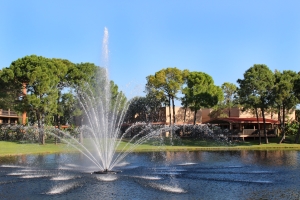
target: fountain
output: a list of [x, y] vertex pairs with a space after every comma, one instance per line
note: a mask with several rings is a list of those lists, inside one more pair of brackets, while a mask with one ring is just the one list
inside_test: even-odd
[[[130, 102], [126, 102], [125, 96], [120, 92], [112, 102], [111, 89], [111, 84], [109, 79], [108, 68], [108, 31], [105, 27], [104, 32], [102, 51], [102, 58], [104, 67], [99, 69], [95, 75], [94, 85], [86, 84], [79, 88], [75, 88], [75, 89], [80, 106], [84, 112], [85, 120], [84, 120], [86, 124], [79, 129], [80, 134], [83, 139], [79, 141], [75, 139], [67, 132], [59, 130], [60, 134], [54, 134], [55, 130], [49, 133], [67, 143], [78, 150], [92, 162], [99, 169], [93, 173], [97, 174], [116, 173], [117, 171], [112, 170], [114, 167], [140, 144], [147, 141], [155, 136], [159, 136], [164, 132], [171, 131], [172, 127], [164, 126], [158, 126], [154, 127], [149, 124], [143, 123], [137, 123], [128, 128], [124, 134], [120, 131]], [[121, 143], [123, 138], [127, 137], [131, 130], [138, 126], [142, 126], [143, 130], [130, 139], [119, 153], [116, 155], [116, 149]]]

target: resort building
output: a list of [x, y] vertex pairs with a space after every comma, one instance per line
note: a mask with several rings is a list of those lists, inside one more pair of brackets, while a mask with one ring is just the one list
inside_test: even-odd
[[7, 110], [0, 109], [0, 124], [16, 124], [18, 122], [19, 118], [18, 114], [15, 112], [9, 109]]
[[[214, 109], [201, 109], [197, 111], [196, 118], [196, 124], [213, 124], [220, 128], [220, 130], [225, 130], [233, 137], [245, 138], [246, 137], [258, 137], [258, 129], [263, 130], [263, 119], [260, 112], [258, 121], [255, 114], [249, 111], [244, 112], [239, 108], [235, 107], [222, 113], [229, 117], [215, 118], [211, 118], [210, 115]], [[278, 134], [277, 129], [280, 123], [278, 117], [277, 113], [265, 113], [265, 122], [268, 136], [274, 137]], [[186, 110], [185, 122], [184, 117], [185, 109], [181, 107], [175, 107], [175, 114], [176, 124], [193, 124], [194, 120], [194, 112], [189, 109]], [[169, 111], [169, 107], [161, 108], [160, 120], [166, 124], [170, 124]], [[286, 121], [291, 121], [295, 120], [295, 111], [293, 110], [286, 114]], [[173, 119], [173, 110], [171, 107], [171, 122]], [[261, 135], [263, 138], [263, 134], [261, 130]]]
[[[245, 121], [245, 119], [250, 119], [248, 120], [253, 121], [253, 118], [255, 118], [255, 123], [257, 122], [255, 113], [248, 111], [243, 112], [240, 108], [236, 107], [232, 108], [227, 110], [222, 113], [229, 117], [223, 118], [217, 118], [220, 119], [233, 119], [231, 120], [237, 119], [235, 120], [240, 119], [240, 121]], [[194, 120], [194, 111], [192, 111], [188, 108], [186, 111], [185, 122], [184, 121], [184, 117], [185, 109], [182, 107], [175, 107], [175, 114], [176, 124], [192, 124]], [[205, 109], [201, 109], [197, 111], [196, 118], [196, 124], [209, 123], [213, 122], [215, 119], [211, 117], [210, 116], [213, 110], [214, 109], [206, 108]], [[161, 122], [165, 122], [166, 124], [170, 124], [169, 113], [169, 107], [163, 107], [160, 112], [160, 120]], [[279, 122], [277, 113], [265, 113], [265, 118], [269, 120], [271, 122]], [[286, 120], [292, 121], [295, 120], [295, 111], [293, 110], [286, 114]], [[173, 111], [172, 106], [170, 110], [171, 112], [171, 120], [173, 120]], [[259, 118], [262, 118], [260, 111], [259, 113]]]
[[6, 110], [2, 109], [0, 109], [0, 124], [15, 124], [19, 123], [26, 124], [26, 113], [24, 113], [21, 115], [20, 115], [14, 111], [10, 109]]
[[[0, 125], [3, 124], [18, 124], [16, 123], [26, 124], [27, 118], [27, 114], [28, 113], [24, 112], [21, 114], [20, 114], [16, 112], [11, 109], [4, 109], [0, 108]], [[27, 85], [23, 84], [22, 92], [24, 96], [25, 95], [27, 94], [26, 86]]]

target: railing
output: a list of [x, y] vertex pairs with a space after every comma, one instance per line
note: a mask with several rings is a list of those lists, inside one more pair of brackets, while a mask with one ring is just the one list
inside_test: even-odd
[[9, 110], [4, 110], [0, 109], [0, 116], [18, 116], [18, 115], [15, 111]]
[[[257, 135], [259, 134], [257, 129], [244, 129], [242, 133], [244, 135], [250, 135], [248, 136], [253, 135]], [[276, 134], [275, 133], [275, 129], [266, 129], [267, 136], [268, 135]], [[263, 134], [264, 130], [262, 128], [260, 131], [261, 135], [261, 137], [264, 133]]]
[[244, 129], [242, 132], [243, 135], [254, 135], [258, 134], [258, 130], [256, 129]]

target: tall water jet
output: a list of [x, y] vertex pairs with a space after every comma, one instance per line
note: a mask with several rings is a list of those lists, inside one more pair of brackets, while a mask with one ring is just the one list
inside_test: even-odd
[[[144, 123], [135, 124], [130, 127], [124, 132], [120, 131], [130, 102], [126, 101], [125, 95], [120, 91], [117, 96], [112, 96], [112, 92], [111, 89], [112, 85], [108, 75], [108, 62], [109, 58], [108, 41], [108, 29], [105, 27], [102, 48], [102, 62], [105, 67], [99, 67], [90, 83], [83, 84], [80, 88], [76, 88], [79, 104], [84, 113], [84, 125], [79, 129], [81, 134], [83, 137], [83, 142], [80, 142], [68, 134], [69, 133], [62, 132], [63, 137], [61, 137], [56, 134], [55, 136], [66, 142], [78, 150], [97, 166], [98, 170], [94, 173], [107, 173], [139, 145], [153, 137], [159, 135], [163, 132], [169, 131], [169, 127], [162, 126], [153, 128], [151, 125]], [[129, 140], [120, 152], [116, 153], [116, 149], [120, 144], [123, 138], [129, 135], [132, 129], [137, 126], [143, 126], [142, 130]]]
[[109, 37], [108, 30], [105, 26], [104, 30], [104, 34], [102, 44], [102, 58], [101, 62], [102, 66], [103, 66], [107, 69], [108, 68], [109, 60], [109, 56], [108, 41]]
[[127, 104], [122, 104], [125, 100], [125, 96], [120, 95], [116, 97], [112, 103], [111, 88], [111, 84], [109, 79], [108, 68], [109, 57], [108, 42], [109, 35], [108, 34], [108, 30], [105, 26], [102, 47], [102, 61], [103, 67], [98, 70], [95, 76], [95, 86], [87, 85], [79, 90], [79, 98], [81, 106], [83, 109], [87, 118], [87, 126], [83, 128], [84, 133], [88, 139], [90, 139], [97, 153], [94, 156], [91, 152], [87, 152], [91, 155], [90, 159], [97, 163], [98, 167], [104, 172], [108, 172], [111, 168], [111, 164], [114, 154], [118, 138], [120, 137], [120, 128], [126, 113], [127, 108]]

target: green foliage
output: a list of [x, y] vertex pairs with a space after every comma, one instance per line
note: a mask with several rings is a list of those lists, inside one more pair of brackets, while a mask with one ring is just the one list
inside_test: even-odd
[[58, 105], [59, 109], [60, 120], [60, 124], [74, 124], [73, 118], [74, 116], [78, 116], [82, 114], [82, 112], [79, 108], [77, 100], [72, 93], [64, 93], [61, 98], [61, 100]]
[[130, 100], [130, 104], [126, 114], [125, 121], [125, 122], [129, 123], [142, 122], [146, 121], [147, 115], [147, 101], [145, 97], [134, 97], [134, 98]]
[[266, 65], [260, 64], [255, 64], [254, 66], [249, 68], [244, 74], [244, 79], [238, 79], [237, 81], [239, 85], [238, 91], [239, 103], [244, 106], [242, 107], [250, 108], [255, 107], [264, 108], [264, 109], [273, 104], [271, 97], [275, 78], [272, 72]]
[[18, 89], [22, 87], [21, 85], [13, 84], [10, 83], [5, 81], [4, 80], [2, 76], [3, 76], [3, 71], [0, 71], [0, 86], [1, 84], [0, 91], [0, 108], [3, 109], [10, 109], [15, 107], [17, 100], [18, 102], [18, 97], [22, 95], [21, 90]]
[[227, 82], [224, 82], [221, 87], [224, 95], [224, 103], [226, 107], [230, 109], [232, 107], [235, 105], [234, 97], [236, 96], [237, 88], [237, 86], [235, 84]]
[[218, 103], [220, 104], [217, 104], [209, 114], [209, 117], [212, 118], [225, 118], [229, 117], [227, 113], [224, 111], [226, 111], [228, 107], [223, 103]]
[[294, 87], [293, 88], [295, 96], [300, 100], [300, 72], [298, 72], [298, 76], [297, 77], [294, 81]]
[[[163, 69], [155, 73], [155, 75], [151, 75], [146, 78], [147, 79], [146, 90], [147, 91], [151, 90], [152, 92], [153, 93], [157, 95], [157, 99], [168, 99], [168, 105], [170, 106], [172, 100], [173, 112], [173, 123], [175, 123], [175, 110], [174, 99], [178, 96], [176, 96], [179, 91], [184, 83], [185, 82], [185, 78], [188, 74], [188, 70], [184, 70], [182, 71], [179, 69], [175, 68], [169, 68]], [[170, 115], [170, 123], [171, 121], [171, 113]]]
[[287, 107], [285, 108], [289, 109], [293, 107], [298, 103], [298, 99], [295, 97], [294, 92], [294, 82], [299, 78], [297, 73], [293, 71], [289, 70], [285, 70], [282, 72], [276, 71], [275, 74], [275, 84], [273, 90], [274, 90], [274, 94], [275, 102], [278, 104], [286, 105]]
[[[13, 62], [12, 63], [9, 68], [5, 68], [2, 75], [8, 83], [15, 84], [20, 87], [24, 84], [26, 85], [27, 95], [23, 94], [19, 102], [14, 109], [20, 112], [29, 112], [33, 113], [36, 117], [37, 122], [40, 129], [40, 142], [44, 144], [43, 124], [45, 124], [45, 120], [46, 116], [52, 114], [56, 113], [57, 109], [56, 101], [58, 98], [58, 91], [57, 86], [60, 80], [58, 75], [61, 69], [59, 63], [58, 65], [58, 60], [54, 60], [34, 55], [26, 56]], [[22, 87], [18, 89], [21, 91]]]
[[115, 107], [119, 109], [118, 111], [122, 111], [126, 105], [127, 101], [127, 99], [123, 92], [118, 90], [118, 87], [111, 79], [110, 83], [111, 99], [111, 106], [110, 104], [111, 109], [115, 108]]
[[[31, 55], [13, 61], [9, 67], [0, 71], [0, 82], [1, 86], [0, 93], [0, 104], [1, 108], [11, 108], [21, 113], [26, 112], [31, 124], [38, 124], [40, 135], [40, 142], [43, 143], [45, 138], [44, 129], [45, 124], [51, 125], [71, 122], [72, 117], [80, 115], [82, 113], [79, 108], [79, 104], [73, 93], [65, 93], [68, 88], [81, 89], [86, 90], [90, 89], [94, 92], [101, 91], [96, 98], [100, 98], [103, 91], [100, 84], [107, 80], [107, 76], [102, 76], [107, 70], [99, 67], [91, 63], [85, 63], [75, 64], [67, 60], [54, 58], [53, 59], [45, 58], [41, 56]], [[112, 99], [110, 107], [113, 109], [115, 105], [116, 100], [121, 98], [119, 108], [125, 106], [126, 98], [124, 94], [118, 91], [118, 86], [111, 81], [108, 85], [112, 87], [108, 90]], [[27, 94], [22, 92], [27, 91]]]
[[161, 101], [154, 96], [154, 94], [148, 93], [146, 97], [134, 97], [134, 98], [130, 100], [130, 104], [125, 118], [125, 122], [129, 123], [142, 122], [156, 122], [160, 121], [160, 109], [162, 106], [162, 101]]
[[155, 76], [151, 75], [147, 77], [148, 85], [150, 85], [157, 89], [158, 91], [162, 91], [166, 96], [169, 96], [174, 98], [184, 82], [184, 73], [180, 70], [175, 67], [176, 68], [169, 68], [163, 69], [155, 73]]
[[96, 71], [100, 68], [95, 65], [96, 64], [90, 63], [78, 63], [80, 64], [71, 65], [71, 66], [68, 71], [68, 76], [67, 74], [66, 79], [69, 85], [75, 88], [81, 88], [85, 86], [86, 86], [87, 83], [95, 86], [96, 84], [96, 77], [99, 72]]
[[291, 122], [286, 124], [285, 129], [285, 134], [288, 135], [293, 135], [293, 136], [297, 134], [299, 126], [299, 122], [295, 121], [293, 121]]
[[210, 108], [218, 104], [219, 102], [223, 100], [223, 96], [222, 89], [219, 87], [214, 85], [214, 81], [213, 81], [212, 77], [205, 73], [201, 72], [190, 72], [188, 76], [187, 77], [187, 85], [182, 91], [185, 97], [184, 97], [186, 101], [185, 102], [191, 110], [195, 112], [194, 117], [194, 125], [196, 120], [196, 118], [195, 120], [196, 112], [201, 108]]
[[[222, 101], [218, 102], [218, 104], [214, 106], [212, 111], [210, 112], [209, 116], [212, 118], [224, 118], [231, 117], [231, 108], [235, 105], [236, 105], [235, 99], [237, 88], [235, 84], [227, 82], [224, 82], [221, 87], [224, 97], [224, 101]], [[228, 115], [227, 113], [228, 111]]]
[[[266, 136], [265, 120], [265, 116], [264, 114], [267, 109], [272, 106], [274, 102], [272, 98], [272, 95], [275, 79], [274, 75], [270, 69], [266, 65], [262, 64], [255, 64], [247, 70], [244, 74], [244, 79], [238, 79], [237, 81], [239, 85], [238, 91], [237, 91], [239, 103], [243, 106], [243, 109], [254, 109], [257, 111], [258, 107], [261, 110], [264, 123], [264, 135]], [[267, 137], [265, 137], [266, 143], [268, 143]]]
[[[276, 106], [283, 109], [283, 111], [284, 115], [286, 111], [291, 109], [295, 107], [299, 102], [299, 100], [296, 96], [294, 92], [294, 83], [299, 77], [299, 76], [296, 72], [289, 70], [285, 70], [282, 72], [276, 71], [275, 74], [275, 84], [273, 90], [273, 94], [274, 102]], [[285, 119], [283, 119], [283, 124], [285, 123]]]
[[0, 140], [4, 141], [17, 141], [23, 139], [24, 139], [24, 133], [23, 128], [22, 126], [12, 125], [14, 126], [1, 124], [0, 127]]

